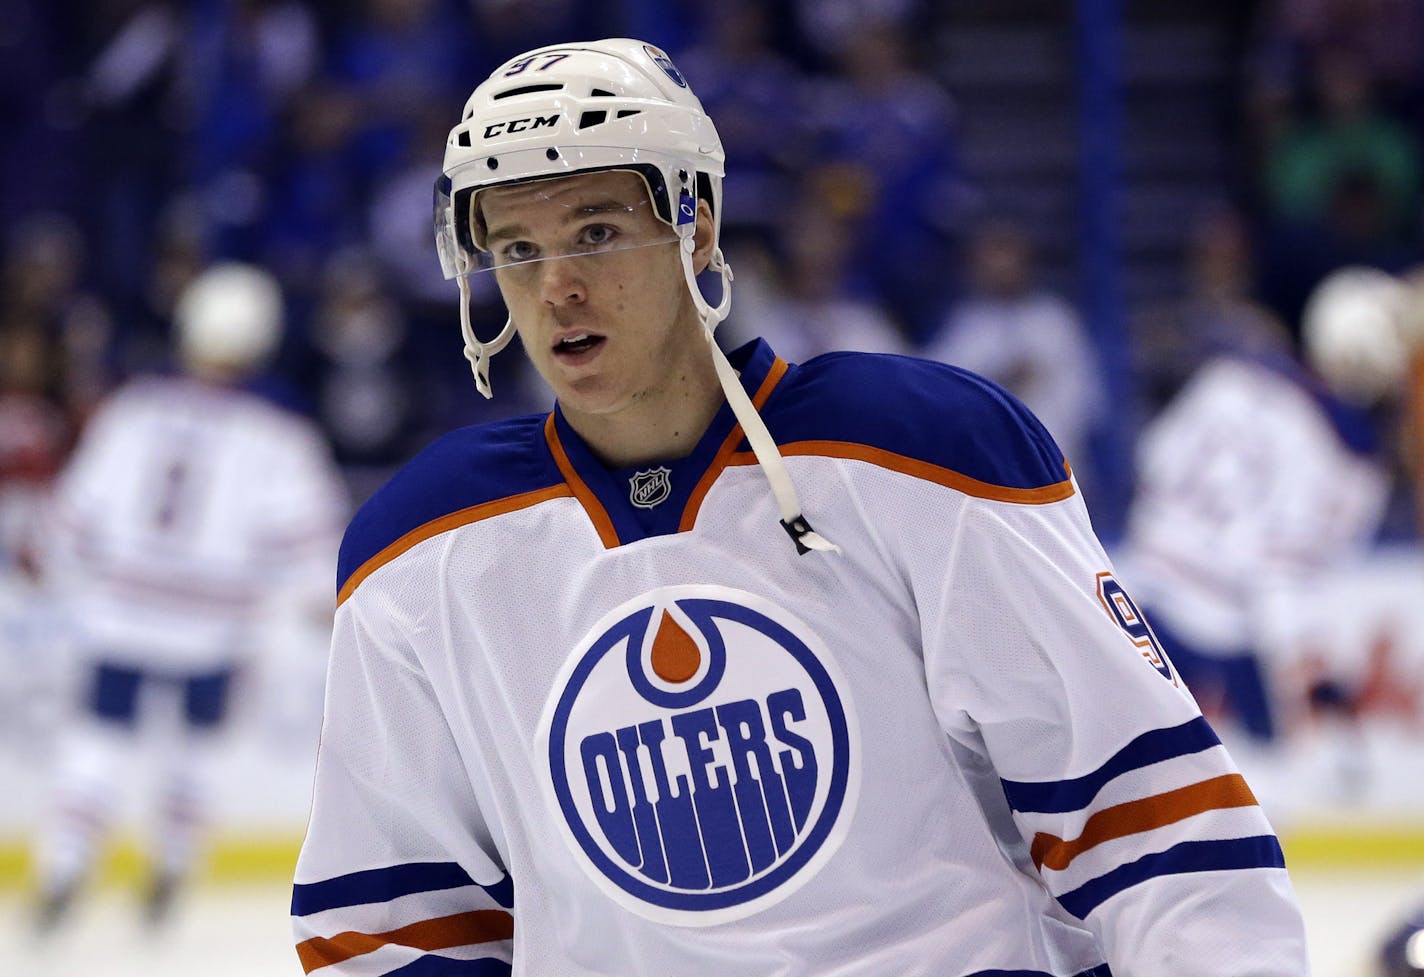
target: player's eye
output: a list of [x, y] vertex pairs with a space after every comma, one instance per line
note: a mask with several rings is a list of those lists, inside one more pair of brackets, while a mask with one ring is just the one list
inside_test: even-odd
[[619, 233], [616, 227], [608, 224], [591, 224], [582, 229], [579, 236], [579, 244], [591, 248], [604, 248], [613, 243]]
[[510, 242], [501, 248], [498, 254], [498, 261], [501, 265], [528, 261], [537, 257], [537, 249], [531, 242], [518, 240]]

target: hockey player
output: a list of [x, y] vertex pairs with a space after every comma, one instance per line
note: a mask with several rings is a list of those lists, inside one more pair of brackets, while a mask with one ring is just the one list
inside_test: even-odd
[[1339, 270], [1319, 285], [1307, 305], [1302, 324], [1305, 366], [1283, 348], [1275, 354], [1222, 357], [1206, 364], [1144, 433], [1139, 445], [1138, 484], [1120, 563], [1172, 659], [1200, 701], [1262, 746], [1279, 733], [1277, 678], [1265, 654], [1272, 646], [1290, 643], [1290, 622], [1306, 620], [1312, 585], [1322, 573], [1355, 555], [1373, 538], [1384, 511], [1389, 481], [1379, 458], [1368, 408], [1401, 389], [1406, 358], [1398, 326], [1403, 286], [1386, 272], [1361, 267]]
[[[213, 747], [228, 710], [236, 670], [253, 649], [245, 645], [246, 630], [263, 598], [280, 591], [297, 606], [323, 607], [322, 584], [349, 507], [325, 443], [315, 426], [240, 388], [264, 364], [282, 335], [282, 298], [274, 277], [253, 266], [221, 263], [198, 276], [181, 295], [174, 314], [183, 376], [141, 378], [118, 390], [92, 418], [56, 489], [47, 552], [47, 575], [72, 620], [82, 664], [82, 709], [60, 750], [55, 814], [38, 836], [36, 859], [41, 889], [40, 926], [48, 930], [65, 914], [94, 862], [101, 841], [124, 804], [123, 785], [143, 769], [158, 769], [152, 874], [145, 900], [149, 922], [160, 923], [199, 853]], [[153, 735], [167, 708], [181, 716], [178, 729]], [[165, 753], [139, 761], [154, 746]]]
[[722, 152], [715, 129], [672, 61], [652, 45], [620, 39], [540, 48], [502, 65], [474, 91], [449, 138], [435, 211], [441, 254], [464, 296], [474, 275], [494, 274], [510, 318], [488, 343], [462, 314], [467, 356], [486, 395], [489, 358], [515, 334], [558, 398], [552, 413], [457, 431], [431, 445], [366, 504], [346, 532], [310, 829], [297, 867], [293, 906], [299, 956], [309, 974], [337, 975], [897, 975], [1059, 977], [1298, 977], [1306, 973], [1303, 928], [1275, 835], [1098, 546], [1063, 456], [1031, 414], [993, 384], [944, 364], [850, 352], [790, 365], [758, 341], [725, 356], [711, 339], [730, 302], [731, 273], [717, 245]]

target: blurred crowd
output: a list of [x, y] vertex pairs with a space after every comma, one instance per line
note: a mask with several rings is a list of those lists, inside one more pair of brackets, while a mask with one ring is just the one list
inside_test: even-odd
[[[1424, 0], [1277, 0], [1235, 6], [1244, 52], [1229, 106], [1238, 177], [1182, 236], [1183, 288], [1171, 301], [1133, 310], [1131, 409], [1105, 404], [1099, 338], [1079, 314], [1076, 295], [1047, 288], [1035, 258], [1036, 229], [985, 209], [964, 157], [954, 98], [937, 59], [956, 4], [916, 0], [726, 0], [713, 4], [676, 0], [359, 0], [9, 0], [0, 27], [0, 101], [8, 143], [0, 163], [0, 479], [4, 519], [23, 520], [23, 499], [56, 470], [96, 402], [124, 378], [168, 365], [174, 296], [203, 266], [222, 258], [256, 262], [279, 276], [289, 302], [289, 332], [264, 391], [319, 421], [359, 498], [438, 430], [546, 405], [548, 395], [518, 357], [502, 361], [493, 403], [474, 396], [459, 349], [454, 286], [441, 280], [430, 232], [430, 196], [454, 110], [493, 64], [536, 45], [575, 37], [642, 36], [669, 50], [717, 123], [729, 155], [723, 233], [739, 289], [726, 343], [761, 333], [789, 360], [837, 347], [914, 352], [955, 361], [1004, 382], [1045, 418], [1086, 483], [1094, 479], [1093, 437], [1106, 428], [1120, 438], [1161, 409], [1198, 365], [1218, 351], [1290, 347], [1309, 290], [1332, 269], [1362, 263], [1398, 273], [1421, 262], [1424, 91]], [[476, 329], [495, 333], [504, 317], [490, 283], [476, 289]]]

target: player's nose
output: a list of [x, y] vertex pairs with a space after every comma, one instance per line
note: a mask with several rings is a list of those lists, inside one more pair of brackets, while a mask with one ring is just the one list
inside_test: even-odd
[[587, 297], [587, 291], [584, 272], [576, 258], [570, 257], [562, 257], [541, 262], [539, 286], [541, 299], [546, 305], [557, 306], [582, 303]]

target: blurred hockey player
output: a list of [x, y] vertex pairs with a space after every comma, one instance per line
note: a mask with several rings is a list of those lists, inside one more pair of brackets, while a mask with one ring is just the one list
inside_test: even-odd
[[1175, 665], [1208, 714], [1266, 745], [1278, 735], [1281, 720], [1268, 648], [1290, 643], [1291, 621], [1301, 619], [1317, 576], [1360, 552], [1375, 537], [1390, 487], [1369, 411], [1402, 390], [1406, 355], [1398, 321], [1404, 303], [1401, 282], [1382, 271], [1355, 266], [1332, 274], [1317, 287], [1305, 309], [1302, 326], [1305, 365], [1287, 351], [1222, 357], [1207, 362], [1143, 434], [1139, 444], [1138, 481], [1125, 548], [1118, 561]]
[[257, 267], [229, 263], [214, 266], [194, 279], [179, 298], [174, 316], [182, 376], [138, 378], [114, 393], [89, 422], [55, 492], [45, 557], [47, 580], [67, 608], [79, 647], [80, 701], [75, 726], [60, 743], [54, 813], [39, 833], [35, 856], [40, 886], [39, 926], [48, 930], [61, 920], [93, 865], [107, 830], [124, 807], [124, 787], [142, 770], [157, 769], [152, 856], [145, 911], [153, 924], [167, 916], [177, 887], [198, 859], [215, 742], [229, 710], [240, 666], [251, 653], [246, 633], [262, 601], [275, 594], [317, 609], [331, 607], [325, 588], [348, 503], [325, 444], [315, 426], [246, 391], [242, 385], [264, 367], [283, 334], [283, 299], [274, 277]]
[[[887, 354], [836, 352], [789, 364], [758, 339], [726, 354], [713, 339], [730, 306], [732, 277], [717, 240], [724, 156], [716, 128], [667, 54], [630, 38], [532, 50], [500, 66], [472, 94], [448, 140], [434, 211], [442, 265], [459, 289], [466, 355], [486, 396], [491, 356], [516, 335], [557, 398], [553, 411], [452, 431], [421, 452], [359, 510], [342, 542], [337, 609], [309, 831], [297, 866], [292, 905], [299, 961], [318, 977], [505, 975], [949, 977], [1303, 977], [1305, 935], [1278, 841], [1243, 778], [1156, 646], [1093, 533], [1079, 492], [1052, 437], [1021, 403], [988, 380], [948, 365]], [[467, 300], [492, 276], [509, 316], [493, 340], [482, 339]]]

